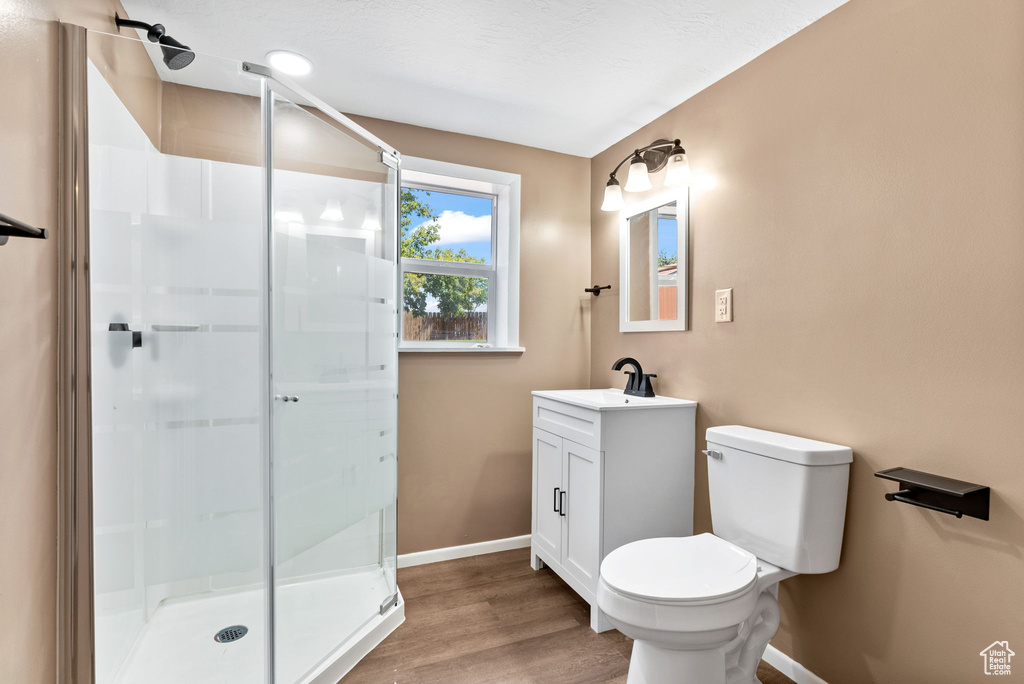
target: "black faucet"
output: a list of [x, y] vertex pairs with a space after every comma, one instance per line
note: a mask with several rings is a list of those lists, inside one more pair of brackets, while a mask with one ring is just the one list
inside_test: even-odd
[[629, 378], [624, 394], [643, 397], [654, 397], [655, 395], [650, 379], [658, 376], [655, 374], [644, 374], [641, 366], [639, 362], [633, 358], [629, 357], [623, 357], [616, 361], [612, 366], [612, 370], [620, 370], [627, 365], [634, 367], [634, 372], [624, 371]]

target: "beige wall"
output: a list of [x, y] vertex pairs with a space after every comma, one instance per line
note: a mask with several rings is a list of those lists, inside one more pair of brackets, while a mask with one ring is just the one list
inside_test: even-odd
[[[0, 430], [0, 681], [30, 684], [51, 682], [55, 679], [56, 521], [56, 273], [57, 239], [44, 241], [13, 238], [0, 249]], [[120, 4], [107, 0], [17, 0], [0, 4], [0, 91], [4, 92], [0, 115], [0, 212], [54, 230], [57, 218], [57, 18], [106, 31], [113, 31], [112, 16]]]
[[523, 354], [481, 353], [401, 353], [400, 363], [399, 452], [399, 553], [405, 553], [529, 534], [531, 521], [531, 389], [586, 387], [589, 381], [589, 297], [582, 289], [590, 285], [590, 162], [585, 159], [502, 142], [359, 117], [355, 120], [407, 155], [522, 174], [520, 273], [520, 344], [527, 349]]
[[[622, 384], [610, 362], [628, 352], [658, 374], [658, 392], [700, 400], [698, 428], [738, 422], [848, 444], [855, 449], [842, 568], [830, 575], [790, 579], [782, 589], [784, 624], [774, 643], [831, 682], [963, 682], [982, 678], [978, 651], [996, 638], [1024, 644], [1022, 570], [1024, 563], [1024, 466], [1016, 447], [1024, 432], [1024, 194], [1024, 46], [1024, 5], [1007, 0], [854, 0], [590, 162], [577, 158], [504, 143], [369, 119], [359, 121], [406, 154], [523, 174], [521, 336], [525, 354], [402, 354], [401, 365], [400, 552], [409, 552], [523, 534], [530, 530], [530, 389]], [[55, 401], [56, 243], [14, 239], [0, 253], [0, 581], [0, 682], [50, 682], [54, 675], [56, 527]], [[656, 137], [682, 137], [696, 171], [714, 175], [718, 186], [692, 190], [692, 332], [617, 333], [617, 229], [614, 218], [597, 210], [606, 173], [627, 151]], [[108, 31], [116, 3], [109, 0], [22, 0], [0, 7], [0, 70], [6, 105], [0, 108], [0, 211], [49, 228], [56, 224], [56, 17]], [[876, 469], [904, 465], [993, 485], [992, 521], [958, 520], [882, 500], [891, 485], [871, 477]], [[735, 323], [712, 324], [713, 289], [735, 287]], [[697, 465], [697, 528], [710, 529], [704, 464]], [[581, 296], [591, 282], [616, 283], [612, 296]]]
[[[622, 383], [609, 364], [628, 353], [657, 375], [657, 392], [698, 400], [698, 449], [709, 425], [742, 424], [850, 445], [855, 452], [841, 568], [831, 575], [796, 577], [782, 587], [783, 626], [773, 643], [833, 684], [877, 682], [964, 682], [984, 680], [979, 652], [996, 639], [1024, 645], [1024, 365], [1024, 4], [1005, 0], [853, 0], [595, 158], [592, 166], [593, 280], [617, 285], [593, 304], [592, 386]], [[629, 150], [658, 138], [681, 137], [695, 171], [715, 176], [717, 187], [692, 189], [692, 332], [619, 334], [617, 218], [597, 209], [607, 173]], [[873, 477], [873, 471], [903, 465], [993, 486], [991, 522], [954, 518], [882, 499], [895, 485]], [[735, 323], [713, 323], [713, 290], [734, 287]], [[710, 531], [705, 463], [697, 459], [697, 529]]]

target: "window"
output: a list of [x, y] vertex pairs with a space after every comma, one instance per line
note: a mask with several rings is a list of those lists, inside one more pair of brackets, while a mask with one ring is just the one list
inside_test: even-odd
[[518, 229], [520, 180], [518, 175], [407, 157], [402, 162], [401, 213], [401, 275], [403, 305], [401, 351], [478, 351], [485, 350], [522, 351], [518, 346]]

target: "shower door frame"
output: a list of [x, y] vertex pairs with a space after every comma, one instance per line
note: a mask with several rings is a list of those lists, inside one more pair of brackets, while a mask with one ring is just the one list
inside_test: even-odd
[[[56, 684], [95, 684], [95, 649], [93, 584], [92, 441], [89, 239], [88, 30], [76, 25], [58, 21], [59, 104], [58, 199], [57, 485]], [[281, 91], [294, 93], [352, 134], [378, 147], [381, 162], [395, 170], [399, 187], [401, 158], [398, 151], [276, 70], [245, 61], [242, 70], [263, 79], [261, 98], [265, 222], [268, 244], [272, 241], [272, 130], [267, 124], [267, 107], [273, 107], [267, 93], [270, 81]], [[346, 672], [404, 621], [404, 602], [396, 583], [396, 601], [389, 610], [381, 609], [380, 619], [365, 628], [351, 648], [316, 674], [316, 679]], [[266, 568], [268, 599], [266, 661], [268, 683], [274, 679], [273, 522], [271, 504], [270, 472], [272, 443], [268, 438], [265, 465], [264, 503]], [[400, 316], [401, 270], [398, 266], [400, 239], [395, 239], [396, 331]], [[265, 437], [271, 437], [269, 402], [272, 391], [268, 374], [264, 394]], [[272, 265], [267, 251], [267, 288], [272, 285]], [[394, 220], [399, 220], [400, 190], [395, 193]], [[397, 395], [397, 336], [394, 353]]]

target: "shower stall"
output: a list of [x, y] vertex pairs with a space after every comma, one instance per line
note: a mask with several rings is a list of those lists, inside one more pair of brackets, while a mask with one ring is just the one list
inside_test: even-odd
[[396, 584], [398, 152], [278, 73], [266, 67], [199, 54], [172, 70], [164, 46], [64, 25], [64, 89], [73, 160], [64, 167], [77, 235], [63, 237], [72, 300], [61, 317], [79, 331], [72, 365], [90, 382], [75, 388], [76, 441], [61, 481], [74, 490], [63, 535], [73, 538], [74, 579], [61, 579], [65, 599], [88, 614], [75, 616], [77, 666], [98, 684], [335, 682], [402, 621], [405, 608]]

